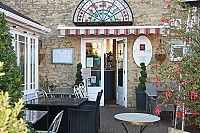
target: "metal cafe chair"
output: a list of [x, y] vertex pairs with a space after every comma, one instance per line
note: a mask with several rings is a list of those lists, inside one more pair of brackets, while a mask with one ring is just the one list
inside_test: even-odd
[[68, 111], [68, 122], [69, 132], [74, 133], [98, 133], [98, 129], [100, 128], [100, 114], [99, 110], [100, 100], [102, 95], [102, 91], [100, 92], [98, 92], [97, 98], [95, 103], [93, 107], [93, 104], [87, 106], [87, 103], [85, 106], [85, 104], [81, 107], [79, 109], [75, 109], [69, 108]]
[[[48, 91], [49, 93], [52, 92], [51, 88], [55, 87], [53, 85], [48, 87]], [[50, 96], [49, 94], [50, 98], [55, 98], [55, 95], [50, 94]]]
[[41, 133], [57, 133], [59, 128], [60, 124], [64, 111], [63, 109], [62, 111], [57, 114], [57, 116], [56, 116], [48, 129], [48, 131], [39, 131], [39, 130], [36, 132]]
[[48, 97], [46, 92], [44, 92], [46, 91], [42, 89], [38, 89], [37, 91], [36, 89], [36, 93], [35, 91], [37, 98], [47, 98]]
[[155, 105], [154, 106], [155, 103], [153, 99], [155, 98], [152, 98], [157, 96], [156, 85], [155, 83], [145, 83], [146, 88], [145, 92], [147, 97], [146, 98], [146, 111], [148, 111], [148, 104], [150, 108], [150, 114], [152, 109]]
[[23, 95], [23, 98], [25, 102], [25, 104], [29, 102], [31, 103], [35, 101], [37, 98], [36, 94], [34, 93], [29, 94]]
[[[155, 114], [155, 108], [157, 107], [159, 110], [164, 111], [171, 111], [173, 116], [172, 115], [173, 122], [174, 120], [174, 113], [175, 111], [174, 102], [170, 100], [165, 103], [165, 105], [163, 105], [163, 102], [164, 98], [161, 98], [160, 95], [162, 94], [163, 90], [161, 86], [159, 85], [161, 84], [158, 84], [158, 88], [156, 88], [155, 84], [154, 86], [150, 86], [153, 87], [150, 89], [154, 88], [155, 89], [152, 91], [156, 91], [156, 96], [153, 97], [153, 96], [149, 98], [150, 108], [150, 114], [152, 109], [152, 113]], [[148, 88], [149, 87], [145, 88], [148, 89]], [[156, 103], [157, 100], [157, 105]]]
[[84, 85], [82, 84], [84, 83], [80, 83], [79, 86], [77, 85], [74, 86], [74, 96], [77, 98], [82, 98], [86, 97], [86, 89]]

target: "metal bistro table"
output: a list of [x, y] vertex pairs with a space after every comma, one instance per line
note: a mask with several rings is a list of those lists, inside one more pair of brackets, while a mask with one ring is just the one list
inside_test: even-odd
[[121, 114], [117, 114], [114, 116], [115, 120], [119, 121], [122, 124], [126, 131], [128, 133], [128, 131], [125, 125], [123, 124], [126, 123], [130, 123], [135, 125], [139, 125], [141, 126], [140, 131], [140, 133], [142, 133], [147, 126], [149, 125], [153, 125], [153, 123], [158, 122], [160, 119], [160, 117], [149, 114], [141, 113], [119, 113]]
[[26, 110], [24, 111], [25, 115], [24, 117], [23, 115], [23, 119], [27, 121], [29, 123], [33, 124], [33, 125], [37, 123], [39, 121], [46, 115], [47, 115], [48, 111], [44, 111], [34, 110]]
[[47, 130], [48, 128], [55, 117], [61, 110], [64, 110], [64, 112], [58, 132], [64, 133], [68, 133], [68, 117], [67, 119], [68, 113], [68, 108], [77, 108], [83, 104], [83, 103], [87, 101], [87, 99], [85, 98], [38, 98], [40, 99], [36, 99], [34, 102], [28, 103], [27, 102], [25, 106], [29, 109], [46, 110], [48, 111], [47, 118]]

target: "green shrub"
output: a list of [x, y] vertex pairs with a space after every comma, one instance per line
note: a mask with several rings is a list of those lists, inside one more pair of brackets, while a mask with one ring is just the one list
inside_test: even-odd
[[2, 62], [0, 62], [0, 76], [2, 76], [6, 74], [3, 72], [1, 72], [2, 68], [4, 63]]
[[20, 88], [20, 87], [22, 83], [21, 78], [22, 80], [22, 75], [19, 73], [21, 72], [20, 67], [17, 66], [16, 57], [15, 53], [13, 49], [12, 42], [12, 37], [10, 33], [9, 34], [9, 29], [6, 25], [7, 22], [5, 18], [5, 14], [4, 13], [0, 13], [0, 62], [4, 62], [4, 64], [2, 70], [4, 73], [5, 71], [5, 75], [0, 77], [0, 90], [2, 90], [5, 92], [7, 91], [11, 97], [11, 101], [14, 105], [14, 102], [18, 101], [19, 97], [23, 96], [22, 95]]

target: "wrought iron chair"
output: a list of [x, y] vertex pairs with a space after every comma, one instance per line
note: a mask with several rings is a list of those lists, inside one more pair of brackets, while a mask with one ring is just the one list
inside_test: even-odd
[[86, 97], [86, 89], [84, 85], [82, 84], [84, 83], [80, 83], [79, 86], [77, 85], [74, 86], [74, 96], [77, 98], [82, 98]]
[[36, 89], [36, 93], [35, 91], [37, 98], [47, 98], [48, 97], [46, 92], [44, 92], [46, 91], [42, 89], [38, 89], [37, 91]]
[[62, 111], [58, 113], [56, 117], [55, 117], [48, 130], [49, 131], [36, 131], [39, 133], [57, 133], [59, 128], [60, 124], [64, 111], [63, 109]]
[[81, 107], [78, 109], [68, 109], [68, 116], [69, 132], [74, 133], [97, 133], [99, 128], [100, 128], [100, 114], [99, 109], [100, 101], [102, 94], [103, 91], [99, 92], [98, 93], [97, 98], [95, 104], [93, 104], [89, 105], [85, 104]]

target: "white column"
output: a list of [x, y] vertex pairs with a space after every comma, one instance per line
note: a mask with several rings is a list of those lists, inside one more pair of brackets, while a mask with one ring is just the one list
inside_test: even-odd
[[28, 41], [25, 48], [27, 47], [27, 52], [29, 53], [25, 54], [28, 56], [24, 59], [26, 60], [27, 58], [27, 67], [28, 65], [27, 69], [27, 73], [25, 73], [25, 74], [27, 78], [27, 89], [25, 90], [30, 90], [31, 88], [31, 83], [30, 85], [31, 81], [31, 51], [30, 53], [31, 49], [31, 40], [29, 39], [31, 39], [28, 35]]
[[38, 89], [38, 78], [39, 80], [38, 71], [38, 38], [39, 37], [35, 38], [35, 89]]

